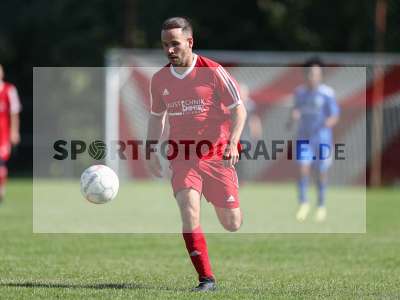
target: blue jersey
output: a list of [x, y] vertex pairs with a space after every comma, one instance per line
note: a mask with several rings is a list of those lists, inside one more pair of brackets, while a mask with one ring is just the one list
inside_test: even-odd
[[301, 86], [297, 88], [295, 92], [294, 107], [296, 109], [301, 113], [297, 134], [298, 139], [305, 139], [307, 140], [331, 142], [332, 136], [332, 129], [324, 126], [327, 119], [332, 116], [339, 116], [339, 108], [336, 101], [334, 91], [331, 87], [321, 84], [315, 89], [310, 89], [306, 86]]

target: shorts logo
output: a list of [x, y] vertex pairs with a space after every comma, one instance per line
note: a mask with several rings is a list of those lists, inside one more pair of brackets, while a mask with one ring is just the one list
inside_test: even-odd
[[165, 88], [163, 92], [163, 96], [168, 96], [170, 94], [169, 91]]
[[227, 198], [226, 202], [234, 202], [235, 200], [234, 196], [232, 195], [230, 195], [228, 199]]

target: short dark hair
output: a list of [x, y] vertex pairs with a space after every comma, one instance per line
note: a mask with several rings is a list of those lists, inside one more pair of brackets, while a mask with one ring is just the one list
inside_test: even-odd
[[315, 65], [321, 67], [321, 68], [324, 67], [324, 63], [323, 63], [322, 59], [317, 56], [315, 56], [306, 60], [303, 66], [305, 71], [309, 70], [309, 68]]
[[183, 32], [189, 33], [191, 35], [193, 34], [193, 30], [192, 26], [190, 22], [187, 18], [181, 17], [171, 17], [173, 18], [169, 18], [163, 22], [162, 26], [162, 30], [167, 30], [177, 28], [181, 28]]

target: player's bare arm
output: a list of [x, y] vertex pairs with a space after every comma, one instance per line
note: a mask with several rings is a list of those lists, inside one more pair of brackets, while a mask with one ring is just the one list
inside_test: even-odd
[[338, 116], [330, 116], [332, 117], [328, 117], [325, 122], [325, 127], [329, 128], [333, 128], [338, 122], [339, 118]]
[[235, 107], [231, 109], [232, 131], [231, 130], [230, 142], [225, 152], [225, 157], [229, 157], [225, 162], [227, 167], [233, 166], [238, 162], [239, 158], [238, 145], [243, 128], [246, 120], [247, 114], [246, 110], [243, 104], [240, 104]]
[[[158, 141], [163, 133], [165, 121], [165, 114], [158, 116], [160, 115], [155, 115], [151, 114], [148, 123], [147, 140], [154, 140]], [[148, 163], [148, 167], [150, 171], [153, 175], [158, 177], [162, 177], [162, 169], [158, 155], [154, 153], [151, 153], [150, 158], [151, 159], [147, 160]]]
[[11, 114], [10, 123], [10, 140], [12, 145], [18, 145], [20, 142], [20, 129], [19, 131], [20, 125], [20, 121], [18, 112], [13, 114]]
[[293, 107], [290, 113], [289, 120], [287, 122], [286, 126], [288, 130], [291, 130], [294, 124], [300, 119], [301, 115], [300, 111], [298, 109], [294, 108]]

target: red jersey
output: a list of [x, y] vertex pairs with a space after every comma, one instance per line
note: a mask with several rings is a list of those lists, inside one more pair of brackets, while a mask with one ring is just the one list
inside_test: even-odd
[[240, 95], [237, 82], [233, 79], [221, 65], [207, 58], [194, 54], [194, 59], [192, 65], [182, 74], [177, 73], [170, 63], [153, 75], [151, 83], [151, 114], [160, 116], [167, 112], [170, 128], [170, 139], [178, 142], [182, 140], [196, 140], [194, 141], [206, 140], [214, 144], [220, 141], [226, 141], [230, 138], [231, 130], [230, 109], [235, 107], [241, 103]]
[[15, 113], [19, 113], [21, 109], [19, 98], [15, 86], [5, 81], [0, 89], [0, 158], [4, 160], [4, 159], [8, 159], [10, 148], [10, 115]]

